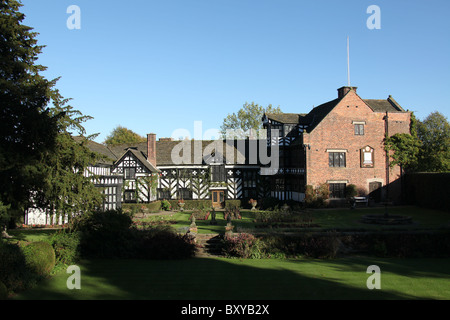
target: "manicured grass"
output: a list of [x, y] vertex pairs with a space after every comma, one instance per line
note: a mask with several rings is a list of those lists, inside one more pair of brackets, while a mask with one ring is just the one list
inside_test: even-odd
[[[349, 231], [372, 231], [395, 230], [424, 230], [446, 228], [450, 228], [450, 213], [442, 211], [430, 209], [408, 206], [403, 206], [399, 207], [388, 207], [388, 213], [394, 215], [412, 216], [413, 223], [406, 225], [395, 225], [391, 226], [367, 224], [361, 222], [362, 215], [375, 214], [383, 215], [385, 212], [385, 207], [367, 208], [359, 208], [352, 210], [348, 208], [330, 209], [314, 209], [308, 210], [308, 215], [312, 217], [312, 223], [320, 226], [319, 227], [295, 229], [287, 229], [287, 231], [317, 231], [326, 230]], [[264, 232], [269, 231], [284, 231], [281, 229], [271, 229], [255, 228], [255, 224], [254, 220], [257, 212], [249, 210], [241, 210], [242, 219], [232, 221], [236, 231]], [[217, 225], [210, 225], [211, 216], [208, 221], [200, 220], [196, 220], [196, 224], [198, 228], [198, 233], [224, 233], [227, 222], [223, 218], [223, 212], [217, 212]], [[190, 224], [189, 216], [192, 212], [176, 212], [168, 216], [154, 216], [146, 220], [157, 219], [172, 219], [178, 222], [172, 226], [176, 229], [181, 230], [188, 228]]]
[[[65, 284], [69, 275], [63, 272], [44, 282], [34, 289], [18, 295], [15, 299], [145, 299], [159, 300], [186, 299], [216, 300], [227, 299], [237, 300], [278, 299], [282, 300], [299, 299], [450, 299], [450, 259], [383, 259], [363, 257], [353, 257], [333, 260], [245, 260], [218, 258], [195, 258], [187, 260], [154, 261], [148, 260], [85, 260], [80, 262], [81, 272], [81, 290], [68, 290]], [[381, 290], [369, 290], [365, 284], [369, 276], [366, 272], [369, 265], [378, 265], [381, 270]]]
[[26, 241], [33, 242], [45, 240], [50, 236], [59, 230], [60, 229], [47, 229], [35, 228], [37, 229], [31, 228], [28, 228], [24, 229], [14, 229], [8, 230], [8, 234], [13, 237], [10, 241], [14, 242], [17, 241]]
[[318, 224], [323, 228], [341, 230], [369, 230], [373, 231], [378, 230], [416, 230], [431, 229], [450, 228], [450, 213], [442, 211], [424, 208], [409, 206], [401, 206], [397, 207], [388, 207], [388, 214], [394, 215], [411, 216], [413, 223], [406, 225], [399, 225], [387, 226], [361, 223], [361, 216], [369, 214], [375, 214], [382, 215], [386, 212], [384, 207], [368, 208], [358, 208], [354, 210], [348, 209], [325, 209], [313, 211], [314, 222]]

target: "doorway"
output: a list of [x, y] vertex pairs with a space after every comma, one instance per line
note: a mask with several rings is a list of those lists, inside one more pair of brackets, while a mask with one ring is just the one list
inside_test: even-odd
[[224, 190], [213, 190], [212, 193], [212, 206], [215, 208], [224, 208], [225, 193]]
[[381, 197], [382, 183], [380, 182], [370, 182], [369, 185], [369, 197], [371, 198], [377, 203], [381, 202]]

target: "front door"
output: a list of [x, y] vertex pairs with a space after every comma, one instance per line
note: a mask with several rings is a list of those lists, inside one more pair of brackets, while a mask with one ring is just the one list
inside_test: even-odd
[[224, 206], [224, 190], [213, 190], [212, 193], [212, 204], [214, 208], [223, 208]]
[[381, 202], [381, 197], [382, 183], [380, 182], [370, 182], [369, 185], [369, 197], [371, 197], [376, 203]]

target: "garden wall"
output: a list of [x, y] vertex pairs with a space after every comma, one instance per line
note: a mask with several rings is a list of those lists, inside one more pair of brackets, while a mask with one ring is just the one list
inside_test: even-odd
[[444, 210], [450, 212], [450, 173], [409, 173], [404, 176], [404, 199], [407, 204], [416, 205], [429, 208]]

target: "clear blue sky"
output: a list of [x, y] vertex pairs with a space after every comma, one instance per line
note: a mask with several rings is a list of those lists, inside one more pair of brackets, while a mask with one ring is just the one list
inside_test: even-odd
[[[50, 79], [62, 76], [57, 85], [64, 97], [73, 98], [72, 105], [83, 113], [95, 117], [84, 124], [89, 134], [101, 133], [96, 140], [100, 142], [119, 124], [143, 135], [154, 131], [160, 138], [170, 136], [175, 129], [183, 128], [193, 133], [194, 121], [203, 121], [203, 130], [219, 128], [226, 115], [237, 111], [246, 102], [278, 106], [285, 112], [306, 113], [314, 106], [336, 98], [338, 88], [347, 84], [347, 36], [350, 36], [350, 52], [351, 86], [358, 86], [358, 94], [365, 99], [386, 99], [390, 94], [406, 109], [412, 110], [420, 120], [437, 109], [450, 119], [450, 1], [446, 0], [342, 0], [303, 1], [297, 0], [131, 0], [127, 1], [83, 0], [22, 0], [25, 23], [39, 32], [39, 45], [46, 45], [38, 62], [48, 67], [45, 76]], [[69, 30], [65, 22], [72, 15], [65, 12], [70, 5], [77, 5], [81, 10], [81, 30]], [[371, 15], [366, 12], [369, 5], [378, 5], [381, 11], [381, 29], [369, 30], [365, 23]]]

